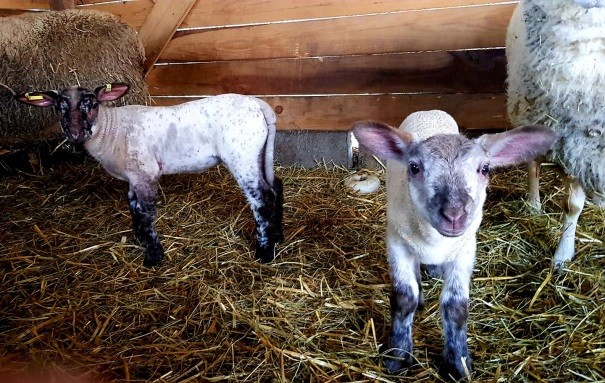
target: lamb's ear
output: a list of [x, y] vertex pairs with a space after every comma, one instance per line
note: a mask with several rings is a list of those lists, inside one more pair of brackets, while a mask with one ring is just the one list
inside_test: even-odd
[[54, 91], [47, 91], [43, 92], [36, 91], [14, 96], [19, 102], [30, 105], [40, 107], [45, 107], [52, 106], [56, 104], [56, 100], [58, 96], [58, 92]]
[[124, 83], [109, 83], [102, 86], [97, 87], [94, 92], [98, 101], [113, 101], [118, 99], [123, 96], [127, 93], [129, 89], [129, 85]]
[[379, 122], [369, 121], [360, 121], [353, 124], [352, 131], [360, 146], [381, 159], [401, 159], [413, 141], [412, 135], [402, 132]]
[[486, 149], [490, 157], [490, 166], [495, 168], [505, 166], [526, 162], [539, 156], [546, 154], [556, 140], [556, 136], [554, 132], [547, 127], [535, 125], [519, 127], [505, 132], [496, 134], [486, 134], [477, 138], [477, 142]]

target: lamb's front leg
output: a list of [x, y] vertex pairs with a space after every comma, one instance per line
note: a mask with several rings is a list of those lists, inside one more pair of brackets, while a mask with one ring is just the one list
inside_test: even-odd
[[455, 261], [444, 265], [444, 285], [440, 300], [441, 312], [445, 342], [443, 354], [443, 363], [440, 369], [440, 373], [447, 378], [459, 379], [470, 374], [471, 370], [471, 359], [469, 355], [467, 343], [467, 322], [469, 310], [469, 287], [474, 260], [466, 261]]
[[147, 183], [131, 184], [128, 196], [130, 210], [133, 221], [133, 226], [136, 239], [145, 247], [146, 252], [143, 265], [147, 267], [159, 265], [164, 260], [164, 251], [155, 228], [156, 209], [157, 182]]
[[412, 329], [414, 314], [419, 305], [420, 288], [419, 279], [419, 265], [416, 259], [406, 249], [400, 239], [387, 234], [387, 247], [392, 285], [390, 301], [391, 307], [392, 328], [389, 340], [389, 351], [384, 360], [385, 366], [389, 372], [394, 372], [413, 364], [413, 346]]

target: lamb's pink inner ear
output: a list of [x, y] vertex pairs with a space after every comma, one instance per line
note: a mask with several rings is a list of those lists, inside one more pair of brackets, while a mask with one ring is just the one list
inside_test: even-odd
[[129, 86], [127, 84], [117, 83], [113, 83], [111, 84], [107, 84], [103, 86], [97, 88], [95, 93], [98, 101], [113, 101], [118, 99], [124, 95], [129, 90]]
[[382, 159], [401, 159], [406, 151], [411, 140], [411, 136], [406, 133], [402, 134], [395, 129], [382, 123], [371, 121], [360, 121], [352, 125], [352, 131], [359, 143], [361, 147]]
[[16, 97], [18, 101], [22, 102], [22, 103], [34, 106], [41, 107], [46, 107], [50, 106], [55, 105], [55, 99], [49, 95], [39, 92], [32, 92], [23, 94]]
[[543, 155], [547, 152], [556, 139], [555, 133], [551, 130], [542, 126], [523, 126], [505, 132], [494, 134], [485, 134], [477, 139], [480, 144], [487, 149], [490, 154], [490, 160], [491, 166], [495, 168], [505, 166], [526, 162], [538, 156]]

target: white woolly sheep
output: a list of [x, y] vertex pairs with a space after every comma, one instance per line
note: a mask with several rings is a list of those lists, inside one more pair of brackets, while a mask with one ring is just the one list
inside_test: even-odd
[[128, 91], [128, 84], [116, 83], [98, 87], [93, 91], [78, 87], [72, 87], [61, 92], [54, 91], [32, 92], [17, 96], [20, 102], [40, 107], [54, 106], [60, 115], [63, 132], [72, 143], [83, 144], [87, 150], [112, 176], [130, 183], [128, 198], [136, 237], [146, 248], [144, 266], [158, 265], [164, 258], [164, 252], [155, 229], [157, 183], [162, 174], [201, 172], [221, 162], [228, 168], [250, 203], [255, 219], [257, 236], [256, 257], [265, 262], [273, 260], [275, 244], [283, 239], [282, 224], [283, 189], [281, 181], [274, 176], [273, 155], [276, 117], [269, 105], [254, 97], [230, 94], [211, 97], [170, 107], [154, 107], [135, 105], [119, 107], [105, 107], [102, 102], [117, 100]]
[[480, 225], [490, 169], [526, 161], [545, 152], [555, 139], [555, 135], [546, 127], [523, 127], [496, 134], [487, 134], [473, 140], [458, 134], [457, 124], [451, 116], [441, 110], [411, 113], [398, 130], [377, 122], [362, 121], [353, 125], [353, 132], [361, 146], [378, 157], [387, 160], [387, 219], [386, 240], [392, 287], [391, 300], [392, 329], [388, 344], [389, 351], [384, 363], [389, 371], [394, 372], [412, 363], [412, 324], [415, 310], [424, 306], [420, 280], [420, 264], [430, 265], [445, 278], [440, 303], [445, 343], [440, 371], [445, 377], [461, 378], [468, 375], [472, 369], [467, 344], [467, 321], [469, 305], [469, 286], [476, 253], [476, 232]]
[[[550, 159], [562, 166], [566, 174], [567, 204], [562, 229], [562, 236], [553, 259], [555, 268], [574, 258], [574, 245], [577, 222], [588, 194], [597, 205], [605, 206], [605, 74], [605, 0], [521, 0], [514, 12], [508, 29], [506, 45], [508, 65], [508, 115], [513, 126], [518, 126], [537, 123], [549, 126], [559, 137], [549, 155]], [[540, 210], [539, 183], [539, 163], [532, 161], [529, 165], [529, 204], [535, 210]]]

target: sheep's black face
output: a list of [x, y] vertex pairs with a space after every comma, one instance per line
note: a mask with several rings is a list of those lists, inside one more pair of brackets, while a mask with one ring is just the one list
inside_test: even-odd
[[56, 107], [61, 116], [61, 125], [64, 133], [69, 141], [75, 144], [82, 144], [92, 137], [92, 126], [95, 122], [98, 114], [99, 103], [94, 93], [83, 88], [77, 87], [72, 87], [59, 94], [56, 101]]

